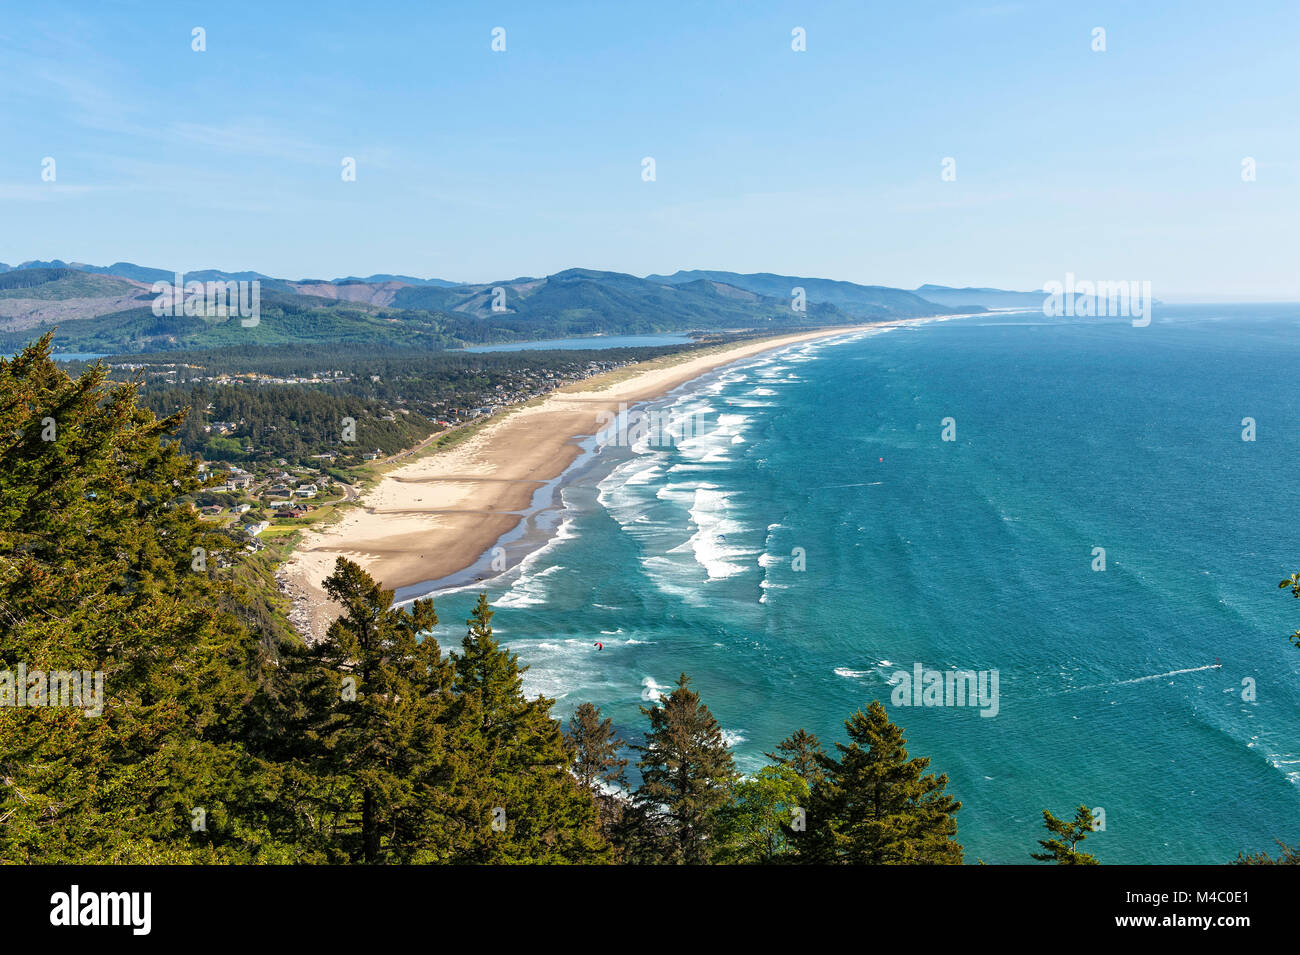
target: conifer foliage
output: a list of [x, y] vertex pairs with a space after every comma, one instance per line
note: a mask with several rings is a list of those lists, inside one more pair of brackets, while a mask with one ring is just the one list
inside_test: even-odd
[[453, 696], [451, 730], [459, 756], [451, 790], [454, 808], [448, 819], [465, 840], [455, 853], [455, 861], [483, 863], [555, 862], [595, 862], [608, 860], [609, 849], [599, 835], [594, 797], [570, 774], [570, 755], [559, 723], [549, 715], [554, 701], [544, 697], [526, 698], [521, 685], [524, 671], [515, 655], [498, 646], [491, 627], [492, 612], [484, 595], [480, 595], [459, 655], [453, 654]]
[[722, 808], [726, 805], [738, 776], [717, 720], [691, 688], [689, 678], [683, 672], [674, 691], [658, 703], [642, 710], [651, 723], [644, 744], [634, 748], [643, 755], [637, 764], [643, 780], [635, 795], [636, 806], [651, 824], [658, 820], [666, 824], [667, 839], [662, 849], [664, 861], [695, 864], [711, 862], [717, 850], [716, 834]]
[[1053, 862], [1059, 865], [1097, 865], [1098, 861], [1095, 856], [1078, 850], [1078, 846], [1093, 830], [1094, 822], [1092, 810], [1081, 804], [1076, 810], [1073, 820], [1058, 819], [1048, 810], [1043, 811], [1045, 825], [1052, 838], [1038, 842], [1047, 851], [1030, 854], [1037, 861]]
[[591, 703], [581, 703], [570, 719], [565, 737], [570, 753], [572, 771], [579, 784], [592, 793], [598, 808], [600, 830], [603, 837], [614, 845], [618, 858], [622, 858], [619, 835], [624, 826], [627, 806], [624, 795], [628, 785], [626, 770], [628, 759], [620, 755], [625, 744], [612, 727], [612, 719], [602, 719], [600, 709]]
[[845, 724], [850, 743], [836, 744], [837, 758], [822, 753], [815, 758], [823, 776], [812, 784], [806, 830], [796, 839], [801, 857], [809, 862], [861, 864], [960, 864], [963, 851], [955, 839], [957, 826], [954, 816], [962, 805], [946, 794], [947, 776], [927, 774], [928, 758], [908, 758], [902, 729], [890, 721], [882, 703], [873, 700], [865, 712], [859, 709]]
[[409, 857], [428, 847], [426, 835], [410, 823], [410, 815], [419, 813], [420, 781], [440, 771], [446, 750], [446, 711], [450, 674], [435, 640], [419, 636], [438, 622], [430, 600], [415, 601], [409, 610], [392, 608], [393, 592], [384, 590], [355, 564], [340, 557], [332, 575], [323, 582], [326, 593], [344, 609], [320, 642], [312, 648], [299, 672], [306, 682], [302, 767], [318, 784], [313, 817], [320, 819], [322, 842], [336, 860], [375, 863]]
[[[48, 335], [11, 359], [0, 359], [0, 672], [6, 673], [0, 709], [0, 860], [34, 862], [284, 861], [293, 850], [268, 833], [251, 796], [264, 786], [265, 766], [239, 742], [248, 729], [246, 706], [255, 694], [259, 642], [233, 618], [217, 609], [221, 585], [209, 575], [215, 556], [232, 542], [208, 532], [177, 498], [198, 488], [194, 462], [163, 441], [178, 419], [159, 420], [137, 406], [134, 385], [108, 386], [102, 366], [73, 381], [50, 359]], [[56, 672], [81, 674], [83, 707], [34, 696]], [[99, 714], [83, 689], [101, 674], [103, 693]]]

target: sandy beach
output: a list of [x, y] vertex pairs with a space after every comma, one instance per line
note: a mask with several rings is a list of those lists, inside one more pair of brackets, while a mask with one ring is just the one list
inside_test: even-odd
[[308, 637], [319, 637], [338, 612], [319, 586], [340, 556], [355, 561], [390, 590], [443, 578], [473, 565], [501, 536], [516, 527], [538, 488], [563, 473], [582, 452], [577, 439], [595, 434], [605, 421], [599, 414], [660, 396], [721, 366], [781, 346], [850, 332], [867, 326], [825, 329], [749, 342], [688, 357], [671, 356], [567, 386], [530, 405], [504, 412], [462, 443], [418, 458], [384, 475], [336, 524], [307, 531], [280, 575], [295, 604], [294, 621]]

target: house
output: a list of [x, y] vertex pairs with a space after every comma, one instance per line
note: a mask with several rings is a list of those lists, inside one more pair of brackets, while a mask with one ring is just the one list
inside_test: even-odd
[[302, 498], [311, 498], [315, 497], [319, 489], [314, 483], [301, 486], [295, 489], [293, 495]]
[[231, 508], [231, 512], [238, 515], [241, 515], [248, 512], [251, 508], [251, 504], [244, 503], [235, 506]]
[[208, 516], [220, 515], [222, 509], [220, 505], [209, 505], [211, 506], [206, 506], [201, 509], [201, 514]]
[[256, 537], [270, 526], [269, 522], [263, 521], [243, 526], [245, 531], [251, 537]]

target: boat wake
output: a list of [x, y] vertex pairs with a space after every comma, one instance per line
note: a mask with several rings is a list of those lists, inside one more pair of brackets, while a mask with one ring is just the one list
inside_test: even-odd
[[1136, 684], [1151, 681], [1192, 673], [1221, 669], [1221, 664], [1217, 663], [1198, 667], [1179, 669], [1140, 677], [1078, 687], [1044, 695], [1051, 697], [1104, 688]]

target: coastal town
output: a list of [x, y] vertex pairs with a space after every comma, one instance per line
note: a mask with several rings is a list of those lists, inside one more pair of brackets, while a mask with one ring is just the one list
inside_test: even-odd
[[[321, 368], [298, 374], [274, 374], [261, 370], [226, 370], [184, 361], [126, 361], [109, 363], [114, 375], [128, 375], [141, 383], [142, 395], [162, 413], [189, 406], [181, 444], [202, 458], [197, 471], [205, 486], [190, 501], [202, 519], [237, 536], [246, 551], [259, 552], [272, 542], [291, 546], [295, 532], [331, 517], [339, 506], [356, 500], [367, 484], [389, 464], [407, 459], [462, 428], [492, 417], [503, 409], [533, 401], [565, 385], [625, 367], [635, 360], [627, 357], [547, 362], [541, 354], [529, 365], [513, 368], [499, 360], [469, 385], [429, 389], [437, 374], [417, 378], [369, 373], [369, 368]], [[340, 417], [338, 430], [320, 427], [318, 410], [308, 403], [296, 417], [289, 395], [363, 399], [350, 416]], [[379, 428], [385, 429], [372, 445], [364, 440]], [[285, 439], [289, 434], [296, 441], [291, 450]]]

